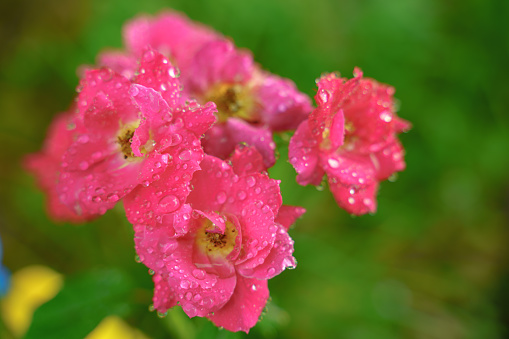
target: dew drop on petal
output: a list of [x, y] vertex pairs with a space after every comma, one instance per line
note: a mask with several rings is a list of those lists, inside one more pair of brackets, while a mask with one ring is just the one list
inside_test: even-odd
[[169, 213], [174, 211], [179, 207], [180, 203], [178, 198], [174, 195], [166, 195], [159, 200], [159, 206], [165, 211], [163, 212]]
[[246, 182], [249, 187], [253, 187], [256, 183], [256, 179], [252, 176], [249, 176], [246, 180]]
[[82, 170], [87, 170], [89, 166], [88, 162], [86, 161], [82, 161], [81, 163], [80, 161], [79, 168]]
[[182, 141], [182, 137], [179, 133], [172, 135], [169, 144], [169, 146], [174, 146], [179, 145]]
[[139, 94], [139, 90], [137, 86], [131, 86], [131, 88], [129, 90], [129, 94], [134, 97], [135, 96], [137, 96]]
[[241, 191], [238, 192], [237, 196], [240, 200], [244, 200], [245, 199], [247, 195], [246, 196], [246, 192], [241, 190]]
[[223, 191], [221, 191], [221, 193], [220, 191], [216, 197], [217, 201], [219, 204], [223, 204], [226, 201], [227, 197], [226, 193]]
[[180, 287], [183, 289], [188, 289], [190, 284], [189, 285], [189, 281], [185, 279], [180, 282]]
[[179, 155], [179, 158], [184, 161], [187, 161], [191, 159], [192, 155], [190, 150], [186, 150], [182, 151]]
[[330, 167], [335, 169], [339, 167], [339, 161], [335, 159], [331, 158], [329, 158], [328, 161], [328, 163]]
[[199, 269], [194, 269], [192, 272], [193, 276], [196, 278], [201, 280], [204, 279], [205, 275], [205, 272], [203, 270]]

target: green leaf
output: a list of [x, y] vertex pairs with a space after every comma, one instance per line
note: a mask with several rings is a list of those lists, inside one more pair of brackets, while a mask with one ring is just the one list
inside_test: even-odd
[[121, 271], [113, 269], [103, 269], [91, 271], [79, 276], [73, 277], [64, 283], [64, 287], [54, 298], [37, 309], [34, 315], [32, 324], [25, 337], [26, 339], [55, 338], [83, 338], [93, 330], [100, 322], [104, 318], [110, 315], [126, 316], [130, 310], [129, 304], [133, 285], [129, 277]]

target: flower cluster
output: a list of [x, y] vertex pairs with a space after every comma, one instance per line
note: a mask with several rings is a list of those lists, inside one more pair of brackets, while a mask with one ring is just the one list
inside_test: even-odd
[[122, 200], [127, 218], [134, 226], [136, 251], [140, 259], [154, 274], [154, 308], [163, 313], [179, 304], [189, 317], [207, 317], [215, 324], [232, 331], [248, 331], [256, 324], [269, 296], [267, 281], [287, 268], [296, 267], [293, 244], [287, 229], [306, 211], [301, 207], [283, 205], [278, 180], [270, 179], [266, 171], [276, 162], [274, 133], [296, 131], [289, 145], [290, 161], [297, 171], [298, 184], [320, 184], [325, 173], [338, 204], [350, 213], [359, 214], [375, 211], [378, 182], [404, 168], [403, 150], [395, 134], [409, 128], [409, 124], [395, 116], [392, 97], [394, 89], [363, 77], [358, 69], [354, 79], [346, 80], [334, 74], [325, 75], [318, 81], [317, 108], [313, 110], [311, 100], [297, 89], [293, 82], [267, 72], [255, 63], [250, 52], [236, 48], [230, 40], [209, 28], [192, 22], [177, 12], [165, 12], [154, 18], [140, 17], [128, 23], [124, 30], [125, 50], [104, 52], [98, 57], [98, 67], [85, 67], [77, 90], [78, 94], [71, 108], [57, 117], [51, 126], [42, 151], [26, 157], [25, 167], [36, 175], [39, 186], [47, 193], [47, 211], [55, 220], [77, 222], [92, 221]]

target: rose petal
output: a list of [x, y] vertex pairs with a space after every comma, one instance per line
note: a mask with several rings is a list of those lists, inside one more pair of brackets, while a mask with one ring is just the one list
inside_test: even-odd
[[248, 332], [257, 322], [266, 304], [269, 294], [266, 280], [251, 279], [238, 276], [236, 285], [233, 294], [227, 303], [208, 317], [214, 324], [233, 332], [240, 331]]

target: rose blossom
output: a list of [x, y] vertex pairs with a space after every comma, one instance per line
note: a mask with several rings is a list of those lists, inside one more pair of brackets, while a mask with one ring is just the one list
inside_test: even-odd
[[297, 171], [297, 182], [302, 185], [312, 184], [317, 186], [321, 183], [323, 175], [327, 175], [329, 186], [339, 206], [351, 213], [358, 215], [376, 211], [376, 195], [379, 182], [387, 179], [395, 172], [405, 169], [404, 151], [396, 135], [410, 128], [410, 124], [396, 116], [393, 97], [394, 88], [377, 82], [373, 79], [363, 78], [360, 69], [354, 71], [355, 78], [348, 80], [335, 74], [324, 75], [318, 81], [318, 92], [315, 97], [318, 106], [299, 127], [290, 142], [289, 149], [290, 162]]
[[[264, 168], [261, 158], [253, 148], [236, 149], [232, 158], [233, 168], [218, 158], [206, 156], [200, 165], [202, 170], [196, 172], [191, 182], [194, 189], [189, 195], [186, 203], [178, 210], [166, 216], [163, 223], [157, 226], [135, 225], [135, 240], [137, 252], [142, 262], [155, 272], [154, 308], [161, 312], [179, 304], [190, 317], [198, 316], [207, 317], [217, 325], [232, 331], [247, 331], [256, 324], [269, 296], [267, 280], [279, 274], [286, 268], [295, 266], [296, 262], [293, 256], [293, 242], [287, 232], [290, 225], [304, 212], [304, 208], [281, 205], [279, 182], [258, 171]], [[145, 199], [139, 191], [140, 199]]]

